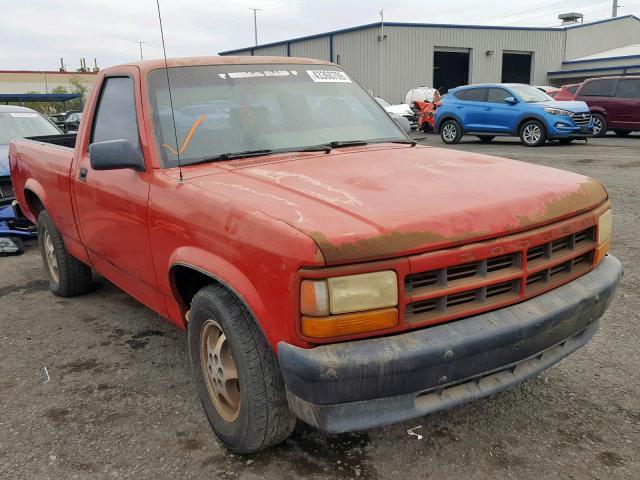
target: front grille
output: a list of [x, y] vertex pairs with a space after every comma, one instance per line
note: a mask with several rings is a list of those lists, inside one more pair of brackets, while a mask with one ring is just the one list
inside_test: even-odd
[[4, 178], [0, 179], [0, 198], [4, 199], [13, 198], [14, 196], [14, 192], [12, 186], [11, 179], [9, 178]]
[[591, 114], [589, 113], [572, 113], [571, 117], [576, 125], [581, 126], [588, 126], [591, 120]]
[[474, 261], [406, 275], [404, 282], [404, 292], [408, 301], [405, 310], [405, 322], [410, 323], [445, 321], [481, 311], [529, 298], [555, 287], [590, 270], [593, 265], [596, 245], [595, 226], [539, 244], [530, 246], [528, 241], [516, 252], [488, 257]]

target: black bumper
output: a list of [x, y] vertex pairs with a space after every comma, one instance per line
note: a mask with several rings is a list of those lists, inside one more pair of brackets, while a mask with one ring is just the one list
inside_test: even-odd
[[596, 269], [570, 283], [522, 303], [462, 320], [393, 336], [355, 341], [304, 349], [281, 342], [278, 348], [280, 365], [291, 409], [302, 420], [322, 430], [333, 433], [363, 429], [393, 423], [447, 408], [506, 389], [544, 370], [588, 342], [597, 329], [599, 319], [608, 306], [622, 275], [622, 266], [615, 257], [607, 256]]

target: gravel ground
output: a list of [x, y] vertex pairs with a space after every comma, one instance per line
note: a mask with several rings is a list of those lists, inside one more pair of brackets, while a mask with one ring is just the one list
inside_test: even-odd
[[[98, 281], [95, 292], [81, 298], [63, 299], [52, 296], [42, 278], [39, 255], [33, 245], [23, 256], [0, 258], [1, 343], [0, 408], [0, 478], [31, 479], [111, 478], [332, 479], [516, 478], [520, 479], [597, 478], [601, 479], [640, 478], [640, 354], [638, 348], [640, 290], [637, 241], [640, 236], [640, 135], [623, 139], [613, 137], [565, 146], [554, 145], [526, 149], [510, 138], [485, 145], [468, 136], [454, 148], [524, 160], [579, 172], [599, 179], [607, 187], [615, 208], [615, 234], [612, 252], [625, 263], [626, 273], [615, 301], [592, 342], [539, 377], [505, 393], [446, 412], [367, 432], [328, 437], [301, 425], [284, 445], [248, 458], [230, 454], [216, 442], [208, 426], [191, 383], [184, 335], [103, 279]], [[420, 143], [441, 147], [438, 137], [425, 136]], [[406, 429], [418, 426], [422, 439], [407, 434]], [[51, 378], [46, 384], [45, 366]]]

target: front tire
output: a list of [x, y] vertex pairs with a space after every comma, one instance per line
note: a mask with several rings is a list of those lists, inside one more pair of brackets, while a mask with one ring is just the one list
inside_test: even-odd
[[462, 129], [460, 125], [457, 121], [452, 119], [447, 119], [440, 127], [440, 132], [441, 140], [446, 144], [456, 144], [460, 142], [462, 135]]
[[45, 275], [49, 283], [50, 290], [55, 294], [62, 297], [68, 297], [80, 295], [89, 291], [92, 285], [92, 272], [90, 268], [71, 255], [66, 248], [62, 237], [46, 211], [39, 213], [37, 226], [40, 250], [44, 266]]
[[245, 306], [227, 289], [219, 285], [209, 285], [200, 290], [194, 297], [189, 315], [188, 338], [191, 363], [197, 391], [206, 415], [216, 435], [227, 448], [238, 453], [250, 453], [265, 449], [284, 441], [291, 433], [295, 425], [295, 418], [289, 410], [283, 382], [275, 355], [255, 320]]
[[540, 121], [536, 120], [528, 120], [520, 127], [520, 138], [522, 144], [528, 147], [536, 147], [545, 143], [547, 139], [546, 129]]
[[607, 134], [608, 127], [606, 119], [603, 115], [598, 113], [592, 114], [593, 130], [593, 137], [603, 137]]

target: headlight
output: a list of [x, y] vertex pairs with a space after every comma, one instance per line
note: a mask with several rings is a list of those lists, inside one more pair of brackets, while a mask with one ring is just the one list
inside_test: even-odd
[[544, 110], [547, 113], [554, 115], [571, 116], [573, 112], [572, 112], [562, 109], [551, 107], [545, 107]]
[[390, 328], [396, 325], [398, 320], [398, 312], [396, 307], [398, 302], [397, 276], [393, 270], [363, 274], [335, 277], [324, 280], [304, 280], [301, 285], [301, 295], [300, 308], [302, 315], [302, 331], [305, 336], [316, 338], [326, 338]]
[[598, 247], [597, 247], [595, 263], [598, 264], [606, 254], [608, 251], [610, 246], [612, 235], [612, 212], [610, 208], [598, 218], [597, 235], [597, 239]]

